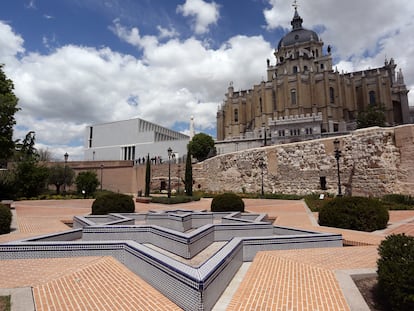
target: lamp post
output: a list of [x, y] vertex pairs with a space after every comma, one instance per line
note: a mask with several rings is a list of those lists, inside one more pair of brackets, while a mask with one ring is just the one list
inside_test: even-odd
[[266, 125], [263, 121], [262, 125], [264, 137], [264, 147], [268, 146], [267, 145], [267, 132]]
[[171, 198], [171, 162], [172, 150], [170, 146], [167, 151], [168, 153], [168, 198]]
[[102, 192], [103, 188], [103, 169], [104, 165], [102, 163], [100, 166], [100, 189]]
[[264, 195], [264, 169], [266, 166], [265, 161], [264, 163], [263, 157], [262, 160], [261, 158], [259, 162], [259, 166], [261, 169], [261, 196], [263, 199]]
[[337, 196], [341, 197], [342, 195], [341, 187], [340, 174], [339, 160], [341, 156], [340, 143], [340, 141], [336, 138], [333, 143], [334, 145], [334, 149], [335, 157], [337, 164], [337, 170], [338, 188], [338, 192]]
[[64, 177], [63, 192], [65, 196], [66, 194], [66, 179], [67, 171], [66, 173], [67, 169], [67, 163], [69, 155], [67, 152], [64, 155], [64, 159], [65, 163], [64, 168]]

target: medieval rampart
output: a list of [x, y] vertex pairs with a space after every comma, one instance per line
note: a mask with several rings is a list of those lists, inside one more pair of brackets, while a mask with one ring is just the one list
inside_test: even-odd
[[[193, 176], [195, 180], [195, 187], [208, 191], [261, 192], [262, 170], [259, 164], [261, 160], [266, 164], [263, 170], [263, 184], [265, 193], [282, 193], [305, 194], [313, 192], [322, 192], [321, 185], [321, 180], [326, 180], [326, 192], [337, 193], [337, 171], [333, 145], [334, 137], [316, 140], [247, 150], [218, 156], [193, 166]], [[339, 137], [341, 144], [342, 157], [340, 159], [340, 167], [342, 191], [347, 194], [367, 196], [380, 196], [387, 193], [401, 193], [414, 195], [414, 125], [405, 125], [392, 128], [372, 128], [358, 130], [349, 135]]]

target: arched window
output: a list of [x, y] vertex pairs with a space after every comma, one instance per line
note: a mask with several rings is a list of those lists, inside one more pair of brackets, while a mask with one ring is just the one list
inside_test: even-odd
[[259, 105], [260, 113], [264, 112], [263, 111], [262, 99], [260, 96], [259, 101]]
[[330, 102], [331, 104], [335, 102], [335, 94], [334, 89], [335, 88], [331, 87], [329, 89]]
[[291, 89], [291, 105], [294, 106], [297, 104], [296, 91], [296, 89]]
[[375, 91], [370, 91], [369, 94], [369, 102], [371, 106], [376, 105], [376, 96]]
[[297, 66], [293, 66], [293, 72], [295, 75], [298, 71], [298, 67]]
[[236, 122], [237, 124], [238, 120], [238, 109], [234, 109], [234, 122]]

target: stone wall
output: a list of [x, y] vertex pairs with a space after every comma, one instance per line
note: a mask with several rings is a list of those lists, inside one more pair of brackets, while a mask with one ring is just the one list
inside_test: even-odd
[[[194, 189], [216, 192], [230, 191], [235, 192], [261, 192], [262, 171], [259, 164], [262, 158], [265, 165], [263, 172], [263, 184], [265, 193], [306, 194], [313, 192], [326, 192], [321, 189], [320, 178], [325, 176], [327, 192], [337, 194], [337, 171], [332, 138], [323, 139], [257, 148], [217, 156], [193, 166]], [[372, 128], [358, 130], [349, 135], [338, 137], [341, 143], [340, 174], [343, 193], [364, 196], [380, 196], [387, 193], [400, 193], [414, 195], [414, 125], [405, 125], [392, 128]], [[145, 165], [136, 165], [131, 161], [87, 161], [85, 162], [68, 162], [68, 165], [75, 169], [76, 173], [87, 170], [94, 170], [102, 181], [104, 189], [136, 195], [140, 191], [145, 191]], [[168, 189], [168, 163], [151, 165], [152, 190]], [[171, 189], [183, 191], [184, 187], [185, 163], [171, 163]]]
[[[261, 192], [262, 170], [259, 165], [261, 158], [266, 165], [263, 169], [263, 185], [266, 193], [281, 193], [304, 194], [315, 192], [322, 192], [320, 181], [320, 177], [325, 177], [326, 181], [327, 193], [337, 193], [337, 171], [333, 145], [334, 138], [326, 138], [317, 140], [253, 149], [218, 156], [193, 166], [193, 176], [195, 180], [195, 187], [208, 191]], [[393, 128], [372, 128], [358, 130], [349, 135], [340, 136], [342, 156], [340, 160], [340, 168], [342, 192], [347, 194], [367, 196], [380, 196], [387, 193], [401, 193], [414, 195], [414, 125], [406, 125]]]

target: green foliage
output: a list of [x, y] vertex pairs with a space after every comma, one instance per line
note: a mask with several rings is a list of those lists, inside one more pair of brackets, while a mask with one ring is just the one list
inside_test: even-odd
[[149, 197], [150, 195], [151, 176], [151, 164], [149, 156], [149, 154], [148, 153], [146, 160], [146, 165], [145, 182], [145, 197]]
[[10, 232], [10, 228], [12, 219], [12, 214], [9, 207], [2, 204], [0, 204], [0, 234], [5, 234]]
[[100, 196], [95, 200], [92, 205], [92, 215], [102, 215], [110, 213], [133, 213], [135, 210], [135, 205], [133, 200], [131, 196], [123, 194], [117, 193], [111, 193]]
[[200, 197], [196, 196], [173, 196], [169, 198], [168, 197], [154, 196], [151, 200], [152, 203], [167, 204], [173, 204], [186, 203], [194, 201], [199, 201], [200, 199]]
[[5, 295], [7, 296], [0, 296], [0, 306], [3, 306], [3, 310], [2, 308], [1, 311], [10, 311], [11, 309], [11, 296], [9, 295]]
[[39, 159], [39, 155], [36, 148], [34, 147], [35, 145], [35, 132], [33, 131], [29, 131], [26, 135], [22, 143], [18, 142], [16, 143], [16, 147], [15, 160], [18, 161], [38, 161]]
[[386, 228], [389, 218], [388, 210], [383, 206], [379, 200], [375, 199], [359, 197], [336, 197], [336, 198], [326, 203], [321, 209], [319, 213], [319, 225], [326, 226], [335, 227], [354, 230], [365, 231], [369, 232]]
[[25, 197], [29, 198], [37, 196], [45, 190], [48, 176], [48, 168], [38, 163], [34, 160], [30, 158], [18, 163], [15, 169], [15, 186], [19, 197]]
[[53, 184], [56, 188], [56, 194], [60, 194], [60, 187], [64, 184], [68, 185], [70, 186], [73, 182], [75, 174], [74, 170], [68, 166], [64, 166], [60, 164], [57, 164], [50, 167], [49, 168], [48, 184]]
[[214, 140], [211, 136], [203, 133], [199, 133], [195, 135], [194, 136], [188, 145], [188, 150], [191, 154], [193, 156], [199, 161], [203, 161], [204, 160], [211, 156], [214, 156], [215, 154]]
[[17, 194], [15, 184], [15, 175], [13, 171], [9, 170], [0, 170], [0, 200], [9, 199], [15, 199], [17, 198]]
[[193, 194], [193, 183], [192, 170], [192, 166], [191, 153], [189, 152], [187, 152], [186, 162], [185, 171], [185, 192], [187, 196], [192, 196]]
[[214, 212], [225, 212], [232, 211], [230, 212], [237, 211], [244, 212], [244, 203], [242, 199], [237, 195], [233, 193], [223, 193], [225, 194], [221, 194], [214, 197], [211, 204], [211, 211]]
[[3, 70], [4, 65], [0, 64], [0, 151], [0, 166], [3, 165], [4, 166], [7, 161], [12, 155], [14, 151], [15, 145], [13, 138], [13, 128], [16, 123], [14, 116], [15, 114], [20, 108], [17, 107], [18, 99], [13, 92], [14, 86], [12, 80], [8, 79]]
[[403, 234], [397, 235], [390, 235], [381, 243], [378, 249], [380, 257], [377, 262], [378, 268], [378, 285], [380, 293], [385, 297], [389, 304], [391, 310], [405, 311], [414, 310], [414, 237], [407, 236]]
[[359, 113], [357, 119], [357, 129], [370, 127], [374, 126], [378, 126], [382, 127], [385, 126], [385, 119], [386, 121], [384, 110], [381, 106], [374, 105], [370, 105], [367, 110]]
[[390, 205], [390, 209], [414, 209], [414, 198], [408, 195], [396, 194], [387, 194], [389, 195], [384, 195], [382, 198], [383, 201], [396, 204], [395, 205]]
[[306, 195], [304, 198], [306, 204], [312, 212], [319, 212], [325, 204], [333, 199], [333, 196], [328, 194], [324, 194], [324, 199], [321, 199], [319, 198], [320, 194], [308, 194], [310, 195]]
[[92, 171], [87, 171], [83, 172], [80, 172], [77, 176], [75, 182], [77, 189], [78, 194], [82, 194], [82, 191], [85, 191], [85, 196], [89, 197], [95, 193], [99, 183], [96, 172]]

